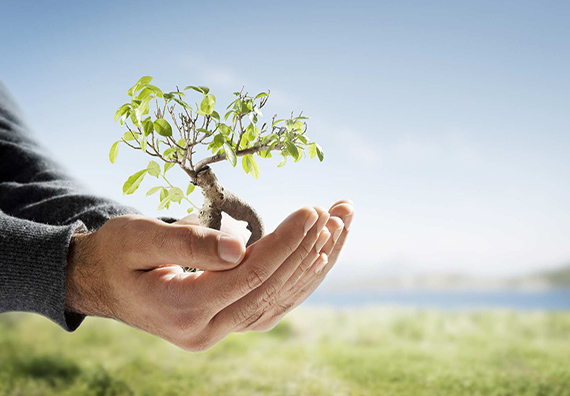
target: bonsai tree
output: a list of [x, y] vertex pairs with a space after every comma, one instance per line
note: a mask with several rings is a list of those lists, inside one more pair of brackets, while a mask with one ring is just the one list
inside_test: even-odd
[[[114, 118], [127, 131], [110, 147], [109, 160], [114, 164], [121, 143], [153, 157], [146, 168], [131, 175], [123, 185], [123, 194], [133, 194], [147, 175], [162, 179], [162, 185], [151, 188], [145, 195], [159, 194], [159, 210], [170, 207], [173, 202], [180, 204], [184, 201], [190, 205], [187, 210], [189, 214], [195, 209], [199, 210], [200, 225], [220, 230], [223, 211], [235, 219], [245, 221], [251, 234], [247, 243], [248, 247], [264, 235], [263, 220], [252, 206], [222, 186], [210, 166], [218, 162], [227, 161], [235, 168], [240, 161], [243, 170], [257, 179], [259, 175], [259, 168], [256, 158], [271, 158], [274, 152], [283, 157], [278, 166], [282, 167], [290, 156], [295, 162], [302, 158], [305, 148], [310, 158], [318, 157], [321, 162], [324, 158], [321, 147], [306, 136], [307, 118], [301, 114], [278, 120], [274, 115], [270, 123], [265, 122], [259, 127], [259, 119], [263, 116], [261, 111], [268, 101], [270, 91], [251, 96], [243, 90], [233, 93], [236, 99], [226, 107], [223, 117], [216, 110], [216, 98], [206, 86], [187, 86], [183, 90], [199, 96], [199, 101], [191, 105], [186, 98], [187, 94], [178, 88], [174, 91], [166, 93], [151, 83], [153, 77], [143, 76], [126, 92], [131, 99], [117, 110]], [[190, 180], [185, 190], [172, 184], [167, 177], [167, 172], [177, 165], [186, 173]], [[204, 199], [201, 209], [189, 199], [196, 186], [201, 188]]]

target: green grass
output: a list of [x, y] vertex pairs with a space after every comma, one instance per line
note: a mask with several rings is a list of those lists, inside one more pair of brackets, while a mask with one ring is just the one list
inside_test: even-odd
[[235, 334], [207, 352], [196, 354], [184, 352], [159, 339], [110, 320], [89, 318], [74, 334], [67, 334], [47, 320], [34, 315], [10, 314], [0, 316], [0, 394], [21, 395], [283, 395], [570, 395], [570, 313], [520, 312], [499, 311], [449, 312], [380, 308], [368, 308], [354, 311], [319, 308], [303, 308], [294, 312], [270, 333]]

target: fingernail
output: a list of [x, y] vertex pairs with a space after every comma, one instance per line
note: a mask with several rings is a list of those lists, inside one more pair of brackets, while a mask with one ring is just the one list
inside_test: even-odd
[[328, 263], [328, 259], [327, 255], [323, 253], [319, 258], [320, 263], [317, 265], [316, 270], [315, 269], [316, 274], [320, 274]]
[[350, 228], [351, 222], [352, 224], [353, 216], [354, 214], [352, 213], [345, 217], [344, 222], [346, 230], [348, 231]]
[[326, 229], [322, 231], [315, 245], [316, 252], [320, 252], [320, 251], [326, 243], [330, 237], [330, 232]]
[[335, 230], [333, 235], [333, 239], [336, 243], [337, 240], [340, 236], [343, 229], [342, 225], [341, 227], [340, 227], [336, 230]]
[[313, 212], [306, 221], [304, 232], [307, 233], [310, 228], [315, 224], [319, 217], [317, 213], [315, 212]]
[[218, 252], [221, 259], [227, 262], [232, 263], [237, 263], [241, 260], [243, 253], [243, 243], [238, 239], [232, 237], [220, 235], [218, 237]]

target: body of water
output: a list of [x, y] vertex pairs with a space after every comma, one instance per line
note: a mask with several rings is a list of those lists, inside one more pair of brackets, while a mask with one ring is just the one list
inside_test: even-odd
[[467, 309], [502, 308], [520, 310], [550, 310], [555, 311], [570, 310], [570, 289], [558, 289], [556, 290], [530, 291], [468, 291], [397, 291], [354, 293], [343, 292], [339, 293], [317, 291], [305, 301], [307, 305], [323, 305], [339, 307], [377, 305], [445, 309]]

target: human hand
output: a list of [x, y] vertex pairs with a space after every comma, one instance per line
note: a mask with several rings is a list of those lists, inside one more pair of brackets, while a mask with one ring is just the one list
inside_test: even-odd
[[[198, 351], [208, 349], [232, 332], [241, 331], [257, 321], [264, 311], [271, 308], [281, 289], [313, 248], [328, 219], [312, 208], [304, 208], [293, 213], [272, 233], [267, 235], [246, 250], [241, 240], [223, 232], [186, 224], [168, 224], [156, 219], [135, 215], [121, 216], [110, 220], [95, 233], [74, 236], [69, 252], [66, 288], [66, 308], [70, 311], [91, 315], [114, 318], [163, 338], [187, 350]], [[184, 273], [181, 266], [203, 268], [203, 273]], [[221, 241], [229, 243], [227, 249], [218, 250]], [[233, 256], [235, 260], [225, 261], [221, 257]]]
[[[336, 202], [327, 213], [326, 209], [316, 207], [315, 209], [319, 214], [321, 221], [325, 222], [326, 226], [319, 234], [318, 239], [311, 251], [307, 253], [305, 258], [283, 286], [267, 308], [258, 312], [258, 317], [249, 324], [237, 331], [243, 332], [250, 331], [268, 331], [274, 328], [285, 315], [305, 301], [316, 289], [322, 282], [337, 261], [347, 238], [354, 214], [354, 209], [351, 200], [345, 199]], [[236, 227], [235, 223], [222, 224], [222, 230], [248, 241], [249, 235], [244, 234], [242, 229]], [[199, 221], [197, 216], [193, 214], [178, 221], [193, 225], [198, 225]]]
[[309, 254], [280, 292], [279, 303], [274, 305], [271, 309], [266, 310], [259, 320], [246, 329], [253, 331], [268, 331], [275, 327], [280, 320], [289, 312], [298, 306], [308, 298], [322, 282], [337, 261], [347, 238], [354, 214], [353, 201], [345, 199], [334, 203], [329, 211], [329, 217], [326, 226], [319, 235], [319, 240], [315, 245], [314, 251]]

